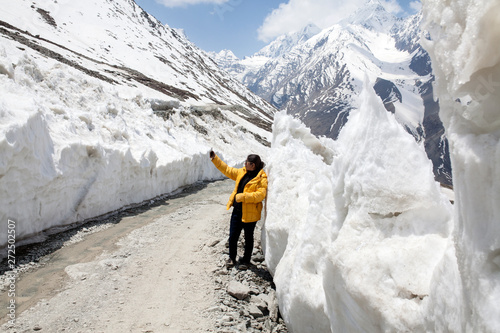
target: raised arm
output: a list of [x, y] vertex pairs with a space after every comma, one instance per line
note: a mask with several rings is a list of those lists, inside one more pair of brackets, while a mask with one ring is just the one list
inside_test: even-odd
[[238, 169], [236, 168], [230, 167], [219, 158], [216, 154], [212, 152], [211, 151], [210, 156], [214, 165], [216, 166], [219, 171], [229, 178], [233, 180], [236, 180], [238, 173]]

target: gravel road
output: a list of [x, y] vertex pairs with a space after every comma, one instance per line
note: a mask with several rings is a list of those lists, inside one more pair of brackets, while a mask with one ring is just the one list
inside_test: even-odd
[[[224, 268], [227, 257], [226, 243], [230, 213], [224, 208], [234, 184], [231, 180], [198, 183], [186, 188], [182, 192], [118, 214], [107, 219], [93, 222], [51, 237], [42, 243], [18, 250], [18, 267], [13, 271], [3, 270], [0, 280], [1, 285], [0, 304], [0, 332], [268, 332], [288, 332], [279, 315], [271, 277], [266, 269], [260, 249], [260, 227], [256, 232], [255, 265], [245, 271]], [[15, 326], [8, 322], [9, 288], [5, 277], [17, 275], [15, 286], [16, 316]], [[248, 291], [242, 297], [228, 294], [228, 286], [236, 283]]]

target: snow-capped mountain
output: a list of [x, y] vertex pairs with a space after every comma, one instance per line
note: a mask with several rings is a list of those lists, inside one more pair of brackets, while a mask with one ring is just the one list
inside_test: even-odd
[[239, 61], [239, 59], [232, 51], [228, 50], [223, 50], [218, 53], [213, 52], [209, 52], [209, 54], [216, 63], [221, 67], [225, 69], [230, 68], [237, 62]]
[[279, 37], [252, 56], [240, 60], [229, 50], [223, 50], [218, 53], [211, 52], [210, 55], [219, 66], [231, 74], [247, 86], [253, 84], [257, 78], [257, 74], [262, 67], [267, 63], [272, 60], [287, 54], [292, 49], [298, 45], [302, 44], [321, 31], [321, 29], [311, 23], [297, 32], [292, 32]]
[[395, 16], [391, 14], [382, 6], [378, 0], [368, 0], [366, 4], [357, 10], [346, 19], [339, 23], [344, 26], [351, 25], [358, 25], [363, 27], [369, 30], [381, 32], [387, 31], [389, 29], [395, 24], [397, 20]]
[[268, 57], [263, 56], [255, 57], [251, 57], [240, 60], [232, 51], [228, 50], [223, 50], [218, 53], [212, 52], [208, 53], [211, 58], [222, 68], [229, 73], [239, 81], [243, 83], [246, 77], [252, 75], [252, 73], [256, 73], [266, 62], [270, 60]]
[[256, 53], [254, 56], [262, 56], [270, 58], [277, 58], [282, 56], [286, 54], [291, 50], [298, 45], [302, 44], [307, 41], [312, 37], [322, 31], [320, 28], [313, 24], [309, 24], [297, 32], [292, 32], [278, 37], [272, 42]]
[[[230, 164], [241, 163], [248, 153], [266, 154], [275, 109], [217, 66], [209, 56], [176, 31], [162, 24], [130, 0], [49, 1], [45, 0], [20, 0], [4, 2], [0, 14], [0, 203], [0, 221], [15, 220], [18, 243], [45, 231], [79, 222], [171, 192], [182, 186], [202, 180], [220, 177], [206, 156], [211, 147]], [[7, 230], [0, 230], [0, 248], [7, 244]]]
[[[439, 105], [433, 100], [432, 85], [433, 76], [429, 57], [419, 44], [421, 13], [404, 19], [399, 19], [386, 11], [378, 1], [370, 0], [368, 3], [342, 22], [304, 39], [297, 39], [296, 45], [289, 42], [295, 39], [279, 38], [256, 55], [266, 55], [270, 58], [257, 72], [254, 68], [246, 72], [242, 63], [238, 62], [240, 73], [238, 79], [250, 88], [255, 93], [267, 100], [277, 108], [299, 117], [315, 134], [336, 138], [348, 119], [350, 111], [358, 107], [358, 100], [365, 74], [369, 77], [377, 93], [383, 100], [387, 110], [395, 114], [396, 119], [418, 142], [425, 141], [425, 148], [434, 165], [436, 177], [441, 183], [451, 185], [451, 171], [447, 143], [442, 125], [438, 115]], [[231, 73], [230, 66], [217, 62]], [[268, 50], [287, 50], [275, 54]], [[284, 41], [284, 46], [280, 49], [279, 44]]]

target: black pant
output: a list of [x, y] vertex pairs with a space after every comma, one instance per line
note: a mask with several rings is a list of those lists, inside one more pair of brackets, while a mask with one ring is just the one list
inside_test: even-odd
[[231, 216], [230, 228], [229, 239], [229, 256], [235, 263], [237, 254], [237, 245], [239, 237], [243, 228], [244, 231], [245, 241], [245, 248], [244, 255], [242, 259], [243, 262], [250, 262], [253, 250], [254, 240], [254, 232], [257, 222], [253, 222], [245, 223], [241, 221], [242, 216], [242, 212], [233, 209], [233, 212]]

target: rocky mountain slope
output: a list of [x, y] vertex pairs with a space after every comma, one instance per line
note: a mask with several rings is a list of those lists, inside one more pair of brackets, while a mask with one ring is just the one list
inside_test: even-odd
[[6, 6], [0, 14], [0, 37], [22, 44], [17, 48], [31, 48], [46, 57], [54, 59], [104, 81], [116, 85], [156, 90], [158, 96], [170, 97], [181, 102], [186, 102], [190, 105], [205, 105], [236, 106], [235, 110], [242, 115], [256, 117], [269, 124], [273, 113], [273, 108], [250, 92], [236, 80], [220, 71], [212, 59], [176, 31], [164, 25], [142, 9], [132, 0], [111, 1], [93, 0], [82, 4], [65, 0], [53, 2], [20, 0]]

